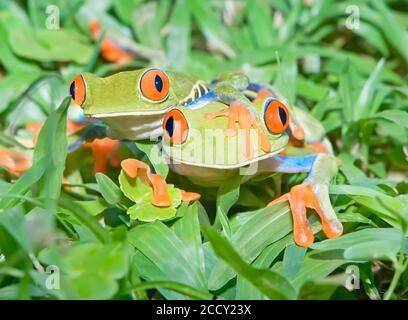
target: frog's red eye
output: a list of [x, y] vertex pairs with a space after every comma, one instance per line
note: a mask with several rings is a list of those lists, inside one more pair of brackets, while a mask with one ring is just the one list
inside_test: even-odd
[[184, 115], [179, 109], [173, 109], [168, 112], [164, 118], [162, 126], [164, 132], [164, 136], [168, 139], [170, 143], [175, 144], [181, 144], [185, 142], [187, 138], [189, 130], [188, 122]]
[[84, 102], [86, 97], [86, 88], [84, 80], [82, 76], [83, 75], [78, 75], [71, 83], [69, 89], [69, 93], [74, 103], [81, 107]]
[[273, 134], [277, 134], [281, 133], [286, 130], [289, 124], [289, 113], [287, 108], [281, 101], [274, 99], [270, 98], [265, 101], [264, 106], [264, 121], [267, 128], [269, 132]]
[[139, 88], [142, 95], [147, 99], [155, 102], [159, 102], [164, 100], [168, 96], [169, 90], [169, 80], [166, 74], [162, 71], [158, 69], [149, 69], [143, 73], [139, 81]]

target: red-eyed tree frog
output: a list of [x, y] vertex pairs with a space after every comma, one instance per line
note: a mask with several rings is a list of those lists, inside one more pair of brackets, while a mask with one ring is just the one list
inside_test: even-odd
[[307, 219], [306, 208], [313, 208], [319, 215], [324, 233], [330, 238], [339, 237], [342, 233], [342, 225], [339, 221], [331, 205], [328, 190], [330, 181], [336, 176], [338, 168], [336, 158], [327, 153], [312, 154], [303, 156], [289, 156], [281, 154], [287, 146], [289, 139], [286, 131], [291, 117], [285, 105], [278, 100], [269, 97], [265, 99], [259, 99], [254, 104], [257, 113], [255, 122], [246, 114], [241, 114], [243, 119], [239, 127], [235, 124], [229, 125], [226, 116], [230, 110], [223, 104], [218, 102], [211, 102], [203, 108], [194, 110], [190, 108], [181, 106], [170, 110], [163, 119], [163, 151], [165, 156], [169, 161], [172, 170], [181, 175], [188, 177], [193, 183], [208, 187], [216, 187], [233, 185], [232, 180], [241, 175], [241, 184], [256, 176], [258, 177], [274, 173], [293, 173], [306, 172], [309, 176], [299, 185], [293, 186], [289, 193], [283, 195], [273, 201], [289, 201], [293, 219], [294, 238], [296, 243], [301, 246], [310, 246], [314, 240], [314, 236]]

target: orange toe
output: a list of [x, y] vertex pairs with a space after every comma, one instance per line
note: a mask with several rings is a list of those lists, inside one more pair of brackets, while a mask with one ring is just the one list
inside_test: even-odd
[[293, 225], [294, 239], [296, 244], [303, 247], [307, 247], [314, 243], [314, 235], [307, 218], [307, 208], [314, 209], [318, 215], [321, 221], [323, 231], [328, 238], [335, 238], [341, 236], [343, 229], [342, 224], [337, 220], [331, 220], [327, 219], [313, 190], [313, 185], [305, 183], [292, 187], [289, 193], [283, 195], [269, 203], [268, 205], [271, 205], [277, 202], [285, 199], [289, 200], [289, 203], [293, 220]]
[[171, 205], [171, 201], [167, 191], [167, 184], [163, 178], [163, 177], [158, 174], [149, 174], [149, 178], [151, 182], [153, 189], [153, 195], [152, 204], [158, 207], [168, 207]]
[[109, 161], [112, 166], [117, 166], [120, 164], [117, 162], [113, 162], [109, 159], [116, 156], [118, 152], [119, 148], [119, 141], [108, 138], [104, 138], [102, 139], [95, 139], [91, 142], [87, 143], [84, 145], [86, 148], [90, 148], [95, 159], [95, 163], [93, 169], [94, 173], [99, 172], [106, 173], [107, 169], [107, 162]]
[[25, 172], [27, 170], [32, 166], [32, 163], [30, 158], [24, 154], [15, 152], [7, 149], [1, 149], [0, 152], [0, 167], [4, 168], [11, 173], [16, 176], [18, 176]]
[[181, 189], [182, 197], [182, 201], [187, 202], [195, 201], [200, 199], [201, 197], [202, 196], [198, 193], [193, 192], [189, 192], [182, 190]]
[[231, 137], [237, 135], [237, 122], [239, 128], [245, 130], [245, 137], [244, 154], [247, 159], [252, 159], [254, 154], [253, 149], [252, 142], [250, 138], [250, 130], [253, 129], [257, 132], [261, 149], [265, 152], [269, 152], [271, 147], [265, 133], [259, 125], [257, 120], [255, 116], [247, 106], [241, 102], [235, 101], [230, 104], [229, 108], [219, 112], [208, 113], [205, 115], [206, 119], [213, 119], [220, 116], [228, 116], [228, 125], [226, 131], [226, 136]]

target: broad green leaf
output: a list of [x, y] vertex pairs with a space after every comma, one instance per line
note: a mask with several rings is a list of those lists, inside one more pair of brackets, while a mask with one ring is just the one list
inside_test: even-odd
[[402, 234], [400, 230], [395, 228], [368, 228], [361, 230], [352, 232], [335, 239], [330, 239], [315, 243], [310, 247], [313, 249], [322, 251], [341, 250], [345, 250], [355, 245], [377, 241], [391, 242], [395, 243], [399, 245], [401, 241]]
[[292, 278], [293, 277], [298, 273], [302, 264], [304, 257], [306, 253], [306, 248], [300, 247], [295, 244], [292, 244], [287, 247], [286, 247], [283, 258], [282, 266], [283, 270], [282, 270], [284, 275]]
[[295, 299], [295, 293], [294, 289], [286, 278], [267, 269], [257, 269], [252, 267], [244, 261], [227, 240], [218, 234], [215, 230], [210, 227], [207, 227], [205, 232], [210, 241], [213, 248], [216, 254], [227, 263], [239, 274], [249, 281], [268, 297], [271, 299]]
[[172, 218], [176, 215], [177, 210], [173, 207], [167, 207], [163, 208], [157, 207], [148, 202], [144, 202], [139, 204], [136, 204], [129, 208], [127, 212], [132, 219], [139, 219], [137, 220], [148, 222], [156, 220], [166, 220]]
[[[195, 257], [190, 261], [195, 264], [197, 269], [200, 270], [200, 275], [205, 275], [205, 270], [204, 253], [202, 245], [200, 225], [198, 214], [198, 204], [199, 203], [195, 202], [190, 205], [184, 204], [185, 210], [184, 215], [173, 224], [172, 228], [178, 237], [183, 241], [190, 252], [191, 256]], [[203, 281], [207, 281], [204, 278]], [[182, 208], [181, 206], [179, 210]]]
[[344, 258], [351, 260], [362, 260], [366, 261], [375, 260], [387, 260], [396, 261], [396, 256], [400, 248], [400, 244], [392, 241], [382, 240], [375, 240], [362, 243], [356, 244], [348, 248], [344, 252]]
[[187, 0], [178, 0], [172, 10], [172, 15], [169, 26], [169, 35], [167, 38], [167, 54], [174, 70], [181, 70], [185, 66], [190, 55], [191, 47], [191, 19], [189, 10], [187, 4]]
[[[175, 232], [159, 221], [153, 222], [137, 226], [130, 231], [128, 235], [129, 242], [152, 262], [159, 271], [163, 278], [157, 279], [148, 278], [152, 281], [160, 280], [175, 281], [189, 285], [203, 291], [207, 291], [207, 285], [203, 277], [202, 271], [197, 266], [197, 262], [192, 262], [195, 256], [190, 250], [188, 246], [177, 236]], [[143, 277], [146, 271], [138, 267], [139, 274]], [[150, 273], [150, 269], [146, 272]]]
[[[245, 262], [250, 263], [261, 253], [264, 248], [286, 236], [292, 229], [292, 223], [289, 206], [286, 202], [282, 201], [262, 209], [252, 212], [244, 213], [250, 218], [231, 236], [230, 241], [235, 249], [240, 253]], [[215, 290], [222, 286], [236, 275], [235, 271], [223, 261], [218, 261], [212, 269], [209, 279], [209, 288]]]
[[229, 223], [228, 216], [228, 212], [234, 204], [238, 200], [239, 196], [241, 180], [241, 176], [232, 181], [228, 182], [224, 185], [220, 186], [217, 193], [217, 198], [216, 202], [217, 207], [216, 216], [216, 222], [220, 222], [224, 232], [229, 238], [231, 234], [231, 229]]
[[210, 5], [200, 0], [190, 0], [188, 2], [189, 8], [193, 15], [201, 31], [205, 36], [207, 41], [212, 48], [218, 50], [224, 54], [228, 57], [233, 58], [236, 54], [234, 49], [230, 41], [231, 38], [229, 34], [228, 30], [219, 20], [216, 14], [211, 9]]
[[374, 118], [382, 118], [391, 121], [404, 127], [404, 128], [408, 128], [408, 111], [398, 110], [393, 109], [395, 110], [386, 110], [375, 114]]
[[391, 225], [395, 227], [404, 227], [408, 222], [408, 214], [405, 209], [404, 211], [405, 205], [400, 199], [386, 195], [378, 190], [359, 186], [338, 185], [330, 187], [330, 194], [345, 194], [357, 202], [372, 210], [373, 214], [374, 213]]
[[[34, 165], [38, 162], [44, 159], [47, 168], [38, 183], [38, 195], [48, 200], [57, 200], [61, 190], [62, 178], [65, 165], [65, 160], [67, 153], [67, 148], [68, 142], [66, 130], [67, 114], [71, 99], [70, 97], [66, 97], [62, 102], [58, 109], [52, 112], [44, 124], [39, 134], [37, 143], [35, 149], [33, 159]], [[55, 152], [50, 152], [51, 149]]]
[[95, 176], [99, 189], [101, 193], [104, 198], [108, 203], [113, 205], [118, 203], [119, 202], [122, 195], [120, 188], [107, 176], [102, 173], [97, 173]]
[[137, 7], [142, 1], [143, 0], [131, 0], [127, 1], [119, 0], [114, 0], [113, 3], [114, 8], [119, 17], [123, 22], [130, 25], [135, 15]]
[[[310, 281], [316, 281], [324, 278], [330, 274], [339, 267], [347, 262], [346, 260], [331, 258], [326, 260], [324, 259], [315, 259], [310, 256], [313, 252], [306, 255], [298, 273], [294, 277], [288, 278], [291, 283], [295, 289], [298, 294], [302, 285]], [[283, 267], [282, 263], [278, 263], [271, 269], [276, 272], [281, 273]]]
[[157, 207], [152, 204], [153, 194], [152, 188], [141, 182], [141, 179], [128, 177], [122, 170], [119, 177], [120, 188], [127, 197], [137, 203], [129, 208], [127, 212], [132, 219], [138, 219], [142, 221], [167, 220], [175, 216], [177, 212], [176, 208], [181, 204], [181, 193], [180, 189], [175, 188], [174, 185], [167, 185], [167, 191], [171, 201], [171, 206], [167, 207]]
[[135, 143], [138, 149], [139, 149], [144, 152], [149, 159], [156, 172], [156, 173], [160, 174], [163, 178], [166, 178], [168, 174], [169, 168], [156, 142], [146, 141], [142, 141], [144, 142], [137, 142]]
[[27, 235], [27, 231], [24, 216], [20, 208], [15, 207], [4, 212], [0, 214], [0, 227], [3, 227], [10, 235], [21, 247], [26, 253], [30, 253], [32, 249], [31, 248], [31, 244]]
[[360, 119], [365, 118], [371, 115], [371, 111], [376, 89], [378, 85], [383, 67], [385, 63], [385, 59], [381, 59], [377, 64], [375, 69], [365, 83], [361, 91], [356, 104], [354, 107], [354, 115], [353, 119], [356, 121]]
[[[293, 236], [294, 235], [290, 234], [270, 245], [263, 250], [260, 255], [256, 258], [252, 264], [253, 267], [258, 268], [269, 268], [272, 263], [285, 248], [287, 246], [293, 243]], [[242, 276], [238, 275], [237, 277], [236, 294], [235, 299], [242, 300], [258, 300], [265, 299], [265, 295], [258, 289]]]

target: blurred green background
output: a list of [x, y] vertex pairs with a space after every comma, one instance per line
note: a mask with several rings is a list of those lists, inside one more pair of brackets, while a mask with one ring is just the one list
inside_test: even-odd
[[[288, 298], [311, 299], [406, 299], [408, 290], [407, 251], [408, 191], [408, 78], [408, 1], [260, 0], [168, 0], [154, 1], [132, 0], [35, 0], [19, 1], [3, 0], [0, 4], [0, 149], [14, 150], [33, 158], [33, 168], [20, 177], [0, 168], [0, 299], [163, 299], [215, 298], [240, 299]], [[224, 71], [240, 69], [254, 82], [275, 84], [291, 103], [307, 110], [322, 122], [342, 165], [331, 192], [335, 209], [344, 225], [347, 236], [318, 243], [306, 250], [293, 245], [288, 207], [262, 209], [268, 194], [265, 185], [252, 184], [243, 188], [240, 199], [230, 220], [232, 235], [228, 242], [216, 234], [200, 232], [208, 219], [214, 216], [215, 206], [197, 204], [180, 208], [180, 220], [164, 223], [130, 224], [119, 207], [112, 204], [104, 190], [106, 181], [95, 181], [91, 169], [92, 157], [86, 150], [67, 157], [63, 150], [66, 145], [65, 120], [66, 102], [57, 110], [73, 77], [85, 70], [103, 76], [149, 65], [183, 71], [208, 81]], [[132, 57], [119, 63], [100, 53], [104, 39], [110, 39]], [[27, 123], [47, 121], [35, 149]], [[99, 21], [103, 33], [98, 37], [93, 36], [89, 28], [90, 21]], [[303, 177], [298, 176], [282, 180], [283, 191]], [[72, 188], [60, 190], [63, 169]], [[70, 107], [67, 115], [74, 120], [80, 116], [80, 108]], [[354, 288], [349, 291], [344, 286], [345, 282]]]

